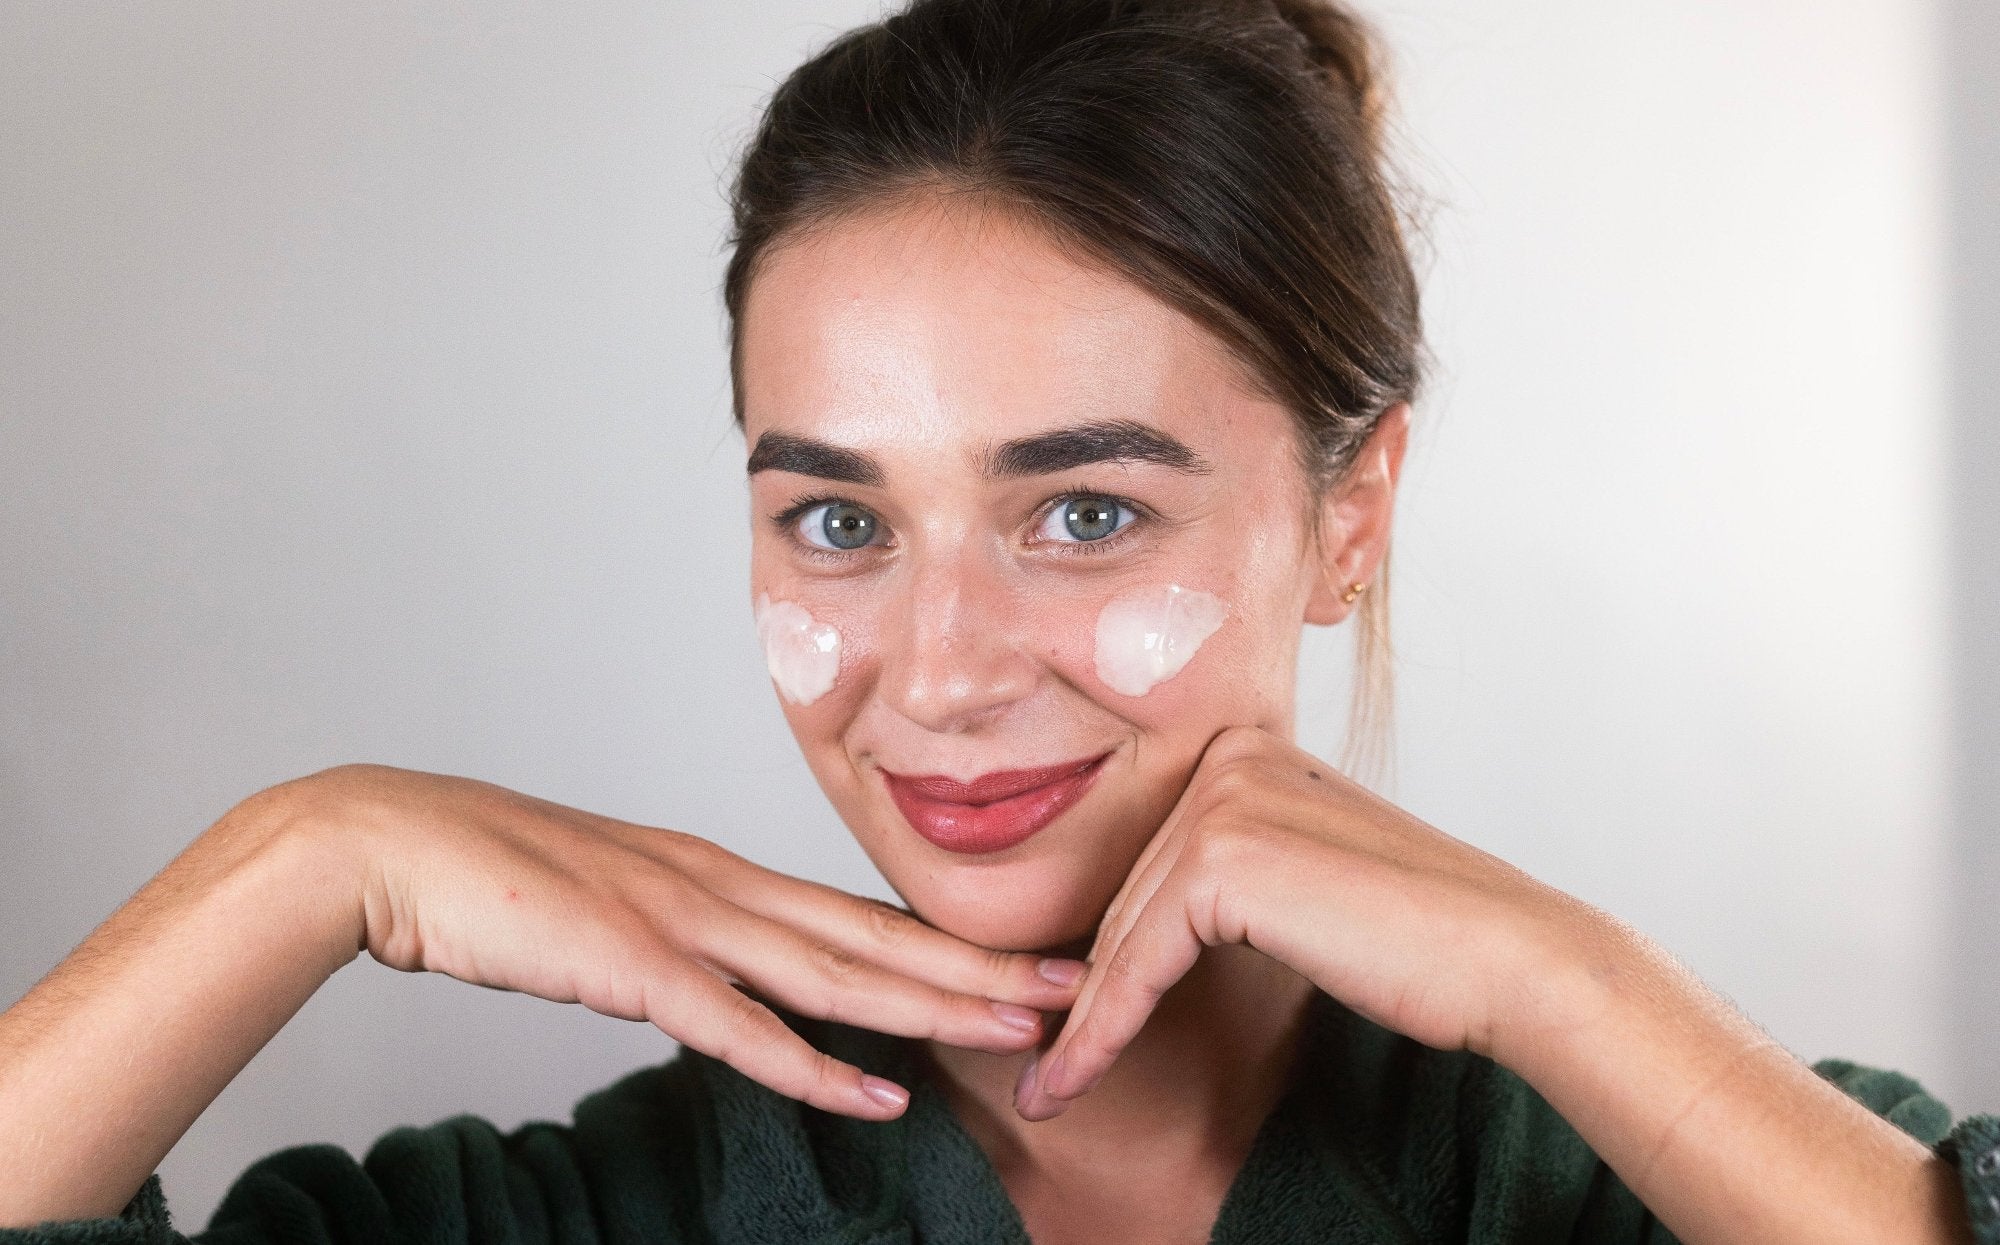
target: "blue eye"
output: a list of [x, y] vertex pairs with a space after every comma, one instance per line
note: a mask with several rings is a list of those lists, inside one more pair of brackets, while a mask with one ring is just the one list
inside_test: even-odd
[[1041, 538], [1064, 543], [1093, 542], [1105, 539], [1128, 525], [1136, 516], [1132, 510], [1115, 499], [1100, 495], [1079, 494], [1066, 499], [1050, 511], [1038, 533]]
[[796, 523], [798, 534], [808, 543], [821, 548], [848, 551], [864, 547], [873, 542], [878, 526], [877, 518], [864, 508], [845, 502], [828, 502], [812, 506], [801, 514]]

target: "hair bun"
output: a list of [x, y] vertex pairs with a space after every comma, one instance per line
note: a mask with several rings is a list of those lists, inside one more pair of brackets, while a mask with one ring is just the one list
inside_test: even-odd
[[1371, 26], [1337, 0], [1270, 0], [1277, 14], [1303, 37], [1311, 60], [1331, 77], [1353, 102], [1372, 147], [1378, 146], [1388, 106], [1379, 40]]

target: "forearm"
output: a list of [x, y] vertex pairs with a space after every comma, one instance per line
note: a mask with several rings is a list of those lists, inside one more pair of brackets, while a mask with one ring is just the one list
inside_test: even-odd
[[195, 841], [0, 1018], [0, 1227], [116, 1214], [202, 1111], [335, 970], [357, 956], [362, 934], [358, 878], [328, 840], [312, 834], [279, 798], [266, 793], [242, 804]]
[[1956, 1172], [1921, 1143], [1827, 1083], [1655, 945], [1629, 931], [1608, 931], [1545, 961], [1535, 1021], [1521, 1024], [1495, 1056], [1536, 1088], [1679, 1239], [1688, 1242], [1970, 1242]]

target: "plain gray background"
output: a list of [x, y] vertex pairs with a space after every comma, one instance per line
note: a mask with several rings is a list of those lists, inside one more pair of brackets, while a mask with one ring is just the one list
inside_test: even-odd
[[[782, 722], [749, 626], [742, 446], [730, 423], [719, 286], [729, 163], [776, 79], [836, 32], [880, 12], [874, 0], [556, 4], [8, 3], [0, 16], [0, 1001], [15, 998], [235, 800], [276, 781], [350, 759], [468, 774], [594, 810], [707, 835], [767, 865], [870, 894], [890, 894], [818, 793]], [[2000, 12], [1987, 0], [1775, 0], [1733, 5], [1533, 0], [1368, 4], [1395, 48], [1406, 172], [1428, 203], [1427, 313], [1439, 365], [1405, 471], [1393, 573], [1402, 760], [1392, 799], [1654, 934], [1805, 1059], [1839, 1055], [1913, 1073], [1961, 1112], [2000, 1109], [1994, 802], [2000, 799], [2000, 575], [1995, 575], [2000, 234]], [[335, 977], [197, 1123], [161, 1168], [177, 1222], [195, 1228], [252, 1158], [300, 1141], [364, 1148], [386, 1129], [469, 1110], [510, 1128], [672, 1052], [652, 1028], [384, 967], [364, 956]], [[1350, 635], [1310, 636], [1302, 740], [1327, 756], [1340, 744]]]

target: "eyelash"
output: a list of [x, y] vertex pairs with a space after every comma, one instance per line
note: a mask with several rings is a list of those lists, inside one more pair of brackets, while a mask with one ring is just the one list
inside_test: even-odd
[[[1112, 501], [1131, 512], [1133, 519], [1111, 535], [1096, 541], [1054, 541], [1045, 543], [1059, 548], [1059, 556], [1099, 556], [1113, 546], [1122, 546], [1127, 533], [1142, 523], [1151, 522], [1155, 517], [1149, 508], [1119, 494], [1085, 490], [1077, 490], [1056, 495], [1034, 511], [1033, 522], [1037, 527], [1059, 506], [1080, 497], [1098, 497]], [[832, 563], [842, 562], [861, 549], [844, 551], [823, 548], [798, 539], [796, 529], [797, 521], [815, 506], [845, 504], [867, 509], [851, 499], [831, 494], [810, 494], [797, 499], [770, 519], [774, 525], [799, 551], [812, 558]]]

